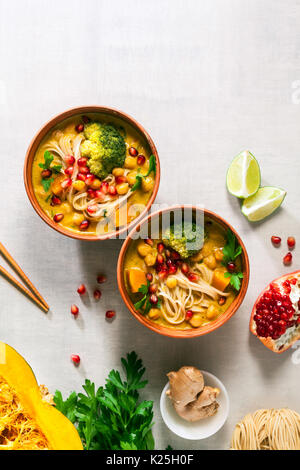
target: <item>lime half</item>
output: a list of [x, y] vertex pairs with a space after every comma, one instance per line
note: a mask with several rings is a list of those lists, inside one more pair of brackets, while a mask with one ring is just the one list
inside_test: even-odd
[[258, 163], [254, 156], [248, 151], [243, 151], [234, 158], [228, 170], [226, 179], [227, 187], [228, 191], [233, 195], [239, 198], [244, 198], [244, 199], [253, 195], [258, 191], [260, 184], [261, 177], [260, 174], [260, 168]]
[[282, 203], [286, 195], [286, 191], [276, 187], [262, 187], [257, 191], [255, 195], [248, 198], [244, 200], [243, 204], [241, 209], [243, 214], [246, 216], [249, 221], [254, 222], [259, 221], [265, 218], [274, 212]]

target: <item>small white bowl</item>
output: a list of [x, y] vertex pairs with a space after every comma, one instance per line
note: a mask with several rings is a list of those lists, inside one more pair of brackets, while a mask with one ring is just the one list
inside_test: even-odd
[[196, 422], [189, 422], [180, 417], [176, 412], [170, 399], [166, 394], [166, 392], [169, 388], [169, 382], [167, 383], [162, 392], [160, 400], [160, 409], [162, 417], [167, 427], [175, 434], [185, 439], [192, 440], [198, 440], [206, 438], [216, 433], [224, 424], [228, 417], [229, 411], [229, 397], [226, 388], [220, 380], [212, 374], [205, 371], [201, 371], [204, 378], [205, 385], [220, 389], [220, 393], [216, 400], [220, 405], [217, 412], [214, 416], [209, 417]]

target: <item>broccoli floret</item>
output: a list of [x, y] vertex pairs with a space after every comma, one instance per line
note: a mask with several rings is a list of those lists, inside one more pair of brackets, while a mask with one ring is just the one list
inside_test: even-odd
[[91, 172], [103, 180], [115, 167], [122, 167], [124, 164], [126, 153], [126, 149], [125, 140], [119, 132], [113, 125], [105, 124], [101, 124], [97, 122], [91, 122], [86, 124], [84, 132], [86, 139], [81, 145], [81, 155], [89, 158], [87, 165], [89, 166]]
[[185, 223], [171, 224], [169, 228], [165, 232], [163, 236], [163, 243], [167, 246], [171, 248], [180, 254], [181, 258], [186, 259], [198, 252], [202, 248], [205, 236], [204, 229], [203, 227], [193, 222], [187, 222]]

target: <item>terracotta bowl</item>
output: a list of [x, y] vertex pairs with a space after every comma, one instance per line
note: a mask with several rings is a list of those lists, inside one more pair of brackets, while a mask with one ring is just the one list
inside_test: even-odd
[[[158, 191], [160, 179], [160, 164], [157, 151], [153, 141], [150, 136], [142, 126], [130, 116], [121, 111], [111, 108], [99, 106], [83, 106], [70, 109], [59, 114], [54, 117], [42, 126], [31, 142], [26, 154], [24, 168], [24, 178], [25, 188], [30, 201], [34, 209], [41, 218], [52, 228], [66, 236], [77, 239], [91, 241], [103, 240], [117, 237], [121, 234], [132, 228], [137, 221], [144, 217], [154, 201]], [[102, 115], [107, 115], [122, 121], [133, 127], [136, 132], [140, 135], [142, 140], [148, 145], [151, 153], [155, 156], [157, 167], [155, 182], [152, 194], [143, 212], [129, 224], [118, 230], [102, 235], [90, 235], [86, 233], [76, 233], [56, 223], [43, 211], [38, 202], [35, 195], [32, 183], [32, 166], [35, 154], [41, 142], [46, 135], [50, 131], [65, 120], [74, 116], [88, 114], [91, 113], [98, 113]]]
[[[147, 216], [130, 232], [121, 249], [119, 256], [117, 268], [117, 277], [119, 289], [123, 299], [126, 305], [134, 317], [142, 324], [151, 330], [162, 335], [177, 338], [191, 338], [201, 336], [216, 330], [229, 320], [239, 308], [246, 294], [248, 286], [250, 272], [248, 255], [245, 247], [240, 237], [234, 228], [220, 216], [208, 210], [198, 208], [194, 206], [174, 206], [169, 208], [163, 209]], [[124, 278], [124, 262], [127, 251], [130, 245], [137, 236], [137, 232], [144, 228], [148, 224], [153, 222], [155, 218], [159, 218], [161, 214], [168, 212], [175, 212], [184, 209], [190, 210], [198, 212], [226, 229], [230, 228], [235, 235], [242, 249], [243, 278], [241, 288], [238, 294], [232, 303], [224, 313], [218, 317], [218, 319], [204, 326], [187, 330], [171, 328], [161, 325], [156, 324], [136, 311], [127, 291]]]

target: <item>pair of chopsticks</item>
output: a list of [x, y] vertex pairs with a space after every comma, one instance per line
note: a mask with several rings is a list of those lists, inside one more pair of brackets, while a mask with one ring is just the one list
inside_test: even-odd
[[47, 313], [49, 310], [49, 306], [35, 287], [17, 263], [9, 253], [0, 241], [0, 253], [12, 268], [22, 280], [28, 289], [10, 274], [4, 267], [0, 266], [0, 274], [5, 278], [14, 286], [18, 289], [31, 300], [40, 308]]

